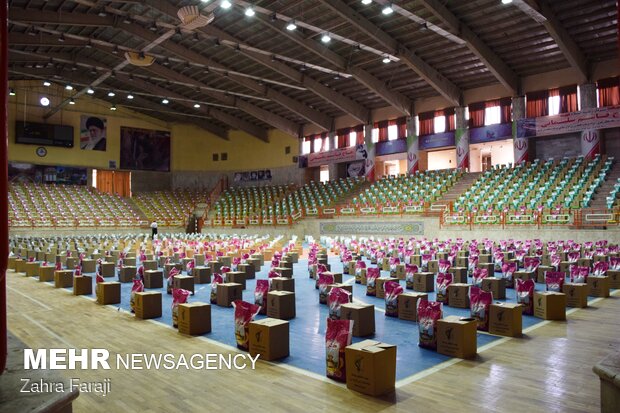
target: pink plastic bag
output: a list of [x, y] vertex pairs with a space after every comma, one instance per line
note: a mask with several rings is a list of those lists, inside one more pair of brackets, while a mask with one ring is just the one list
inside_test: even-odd
[[406, 288], [409, 289], [413, 289], [414, 283], [414, 274], [418, 272], [418, 268], [416, 265], [406, 264], [405, 271], [405, 280]]
[[235, 336], [238, 348], [246, 351], [249, 350], [249, 324], [260, 311], [260, 306], [240, 300], [236, 300], [231, 304], [234, 308]]
[[574, 265], [570, 267], [570, 279], [571, 283], [587, 283], [587, 280], [589, 272], [589, 268], [587, 267], [582, 267]]
[[468, 269], [469, 273], [473, 273], [474, 271], [477, 267], [479, 261], [479, 257], [477, 256], [472, 256], [468, 257]]
[[334, 284], [334, 279], [333, 274], [329, 273], [321, 273], [318, 280], [319, 298], [319, 303], [323, 304], [327, 303], [328, 286], [331, 284]]
[[385, 296], [385, 316], [398, 317], [398, 296], [403, 293], [403, 288], [399, 282], [393, 281], [389, 281], [384, 284]]
[[598, 261], [593, 264], [593, 269], [592, 274], [595, 276], [605, 276], [609, 268], [609, 263], [604, 261]]
[[425, 348], [436, 350], [437, 346], [437, 339], [436, 335], [437, 329], [437, 321], [443, 317], [442, 312], [442, 304], [443, 303], [419, 299], [418, 303], [417, 316], [418, 314], [419, 337], [419, 346]]
[[559, 270], [561, 261], [561, 257], [558, 255], [551, 255], [550, 258], [551, 266], [552, 266], [557, 270], [555, 271]]
[[447, 273], [451, 267], [450, 260], [440, 259], [438, 263], [439, 274], [440, 273]]
[[343, 382], [347, 381], [346, 380], [345, 348], [351, 344], [352, 338], [353, 320], [333, 320], [328, 318], [326, 332], [326, 374], [329, 378]]
[[620, 270], [620, 257], [610, 257], [610, 263], [609, 270], [618, 271]]
[[217, 285], [224, 282], [222, 275], [218, 273], [215, 273], [212, 280], [211, 284], [210, 301], [211, 304], [216, 304], [217, 302]]
[[135, 311], [135, 293], [144, 291], [144, 286], [142, 280], [138, 278], [133, 280], [133, 283], [130, 295], [130, 304], [131, 312], [134, 313]]
[[360, 284], [362, 280], [362, 270], [366, 269], [366, 264], [365, 262], [360, 260], [356, 262], [355, 267], [355, 283], [356, 283]]
[[400, 259], [395, 257], [391, 257], [389, 260], [390, 274], [391, 277], [395, 277], [396, 276], [397, 270], [398, 265], [400, 265]]
[[453, 274], [449, 273], [445, 273], [439, 272], [436, 278], [436, 301], [444, 303], [449, 305], [448, 301], [449, 297], [447, 291], [448, 287], [453, 281]]
[[266, 302], [267, 304], [267, 295], [270, 289], [270, 280], [260, 279], [256, 281], [256, 286], [254, 294], [255, 302], [256, 305], [260, 306], [259, 314], [266, 314], [267, 307]]
[[517, 268], [517, 264], [514, 262], [507, 262], [502, 265], [502, 278], [504, 278], [505, 282], [506, 288], [513, 288], [514, 285], [513, 280], [513, 275]]
[[480, 288], [473, 286], [470, 289], [470, 308], [471, 316], [477, 320], [477, 329], [483, 331], [488, 331], [489, 321], [489, 309], [493, 299], [491, 292], [484, 291]]
[[525, 270], [529, 272], [533, 272], [537, 270], [540, 264], [540, 259], [536, 257], [525, 257], [524, 260], [524, 266]]
[[565, 281], [565, 275], [563, 272], [559, 272], [545, 271], [545, 282], [547, 291], [561, 292]]
[[516, 289], [516, 295], [517, 303], [523, 304], [523, 314], [528, 315], [533, 315], [533, 297], [535, 288], [535, 284], [532, 279], [524, 280], [520, 279], [516, 279], [515, 287]]
[[173, 327], [177, 328], [178, 324], [178, 305], [181, 304], [186, 303], [191, 292], [189, 290], [181, 289], [173, 289], [172, 296], [173, 296], [172, 311], [172, 319]]
[[329, 317], [334, 320], [340, 319], [341, 305], [351, 302], [351, 293], [344, 289], [337, 287], [331, 289], [328, 295], [327, 302], [329, 310]]
[[472, 277], [472, 281], [473, 285], [477, 287], [481, 287], [483, 279], [488, 277], [488, 270], [485, 268], [475, 268], [473, 272]]
[[174, 278], [175, 276], [180, 274], [180, 272], [176, 267], [172, 267], [169, 271], [167, 279], [167, 284], [166, 288], [167, 290], [167, 294], [172, 294], [173, 284]]
[[376, 279], [380, 277], [380, 269], [375, 267], [371, 268], [367, 268], [367, 276], [366, 274], [367, 281], [367, 285], [366, 283], [367, 288], [366, 295], [369, 296], [376, 296]]

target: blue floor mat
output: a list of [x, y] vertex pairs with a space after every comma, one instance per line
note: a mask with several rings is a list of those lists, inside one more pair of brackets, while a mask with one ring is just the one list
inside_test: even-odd
[[[326, 305], [319, 304], [318, 291], [315, 287], [315, 280], [308, 278], [307, 259], [300, 260], [293, 268], [296, 297], [296, 318], [290, 321], [290, 356], [279, 361], [321, 375], [325, 375], [325, 331], [328, 309]], [[353, 295], [355, 300], [375, 305], [375, 320], [376, 332], [374, 336], [362, 338], [353, 337], [353, 343], [370, 338], [397, 345], [397, 379], [401, 380], [452, 358], [418, 346], [418, 323], [385, 316], [379, 309], [385, 309], [384, 299], [366, 296], [366, 286], [353, 283], [352, 276], [343, 275], [343, 282], [353, 285]], [[212, 331], [204, 336], [231, 346], [236, 346], [233, 319], [233, 309], [211, 305]], [[154, 320], [169, 325], [173, 324], [171, 311], [172, 296], [167, 294], [165, 288], [148, 291], [162, 291], [162, 317]], [[209, 302], [211, 284], [195, 284], [195, 296], [190, 296], [189, 302]], [[130, 312], [129, 300], [132, 283], [123, 283], [121, 289], [121, 305], [114, 305]], [[255, 279], [248, 281], [242, 297], [245, 301], [254, 302]], [[501, 338], [485, 333], [477, 333], [478, 348]], [[443, 306], [444, 315], [470, 316], [469, 310]], [[342, 267], [338, 257], [330, 257], [329, 262], [333, 273], [342, 273]], [[523, 329], [544, 321], [532, 316], [523, 316]], [[266, 279], [269, 266], [268, 261], [256, 275], [257, 279]], [[498, 301], [516, 302], [514, 289], [506, 289], [507, 299]], [[536, 290], [545, 290], [544, 284], [536, 284]], [[429, 300], [435, 300], [435, 292], [429, 292]], [[387, 276], [389, 272], [382, 272], [382, 276]], [[93, 293], [89, 297], [95, 298], [93, 284]], [[258, 314], [257, 319], [266, 317]], [[109, 282], [114, 279], [106, 278]]]

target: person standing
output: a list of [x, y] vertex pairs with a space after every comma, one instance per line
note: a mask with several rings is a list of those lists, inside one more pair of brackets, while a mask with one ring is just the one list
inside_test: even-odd
[[153, 237], [154, 239], [158, 232], [158, 225], [156, 221], [153, 221], [151, 224], [152, 234], [152, 239]]

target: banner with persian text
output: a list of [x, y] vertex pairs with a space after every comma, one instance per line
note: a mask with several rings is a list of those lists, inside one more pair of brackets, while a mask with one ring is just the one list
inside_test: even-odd
[[357, 145], [355, 146], [340, 148], [328, 151], [327, 152], [311, 153], [307, 155], [307, 167], [313, 167], [336, 163], [348, 162], [365, 159], [367, 158], [367, 150], [366, 145]]
[[529, 137], [544, 136], [580, 132], [587, 130], [595, 130], [620, 127], [620, 106], [591, 109], [586, 109], [579, 112], [575, 112], [543, 117], [521, 119], [517, 121], [517, 137], [524, 138]]

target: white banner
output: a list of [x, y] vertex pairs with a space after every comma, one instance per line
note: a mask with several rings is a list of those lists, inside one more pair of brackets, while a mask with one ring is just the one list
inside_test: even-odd
[[358, 160], [366, 159], [367, 155], [367, 150], [365, 145], [358, 145], [349, 147], [340, 148], [325, 152], [313, 153], [308, 154], [308, 167], [314, 167], [329, 164], [347, 162]]

